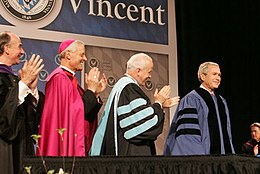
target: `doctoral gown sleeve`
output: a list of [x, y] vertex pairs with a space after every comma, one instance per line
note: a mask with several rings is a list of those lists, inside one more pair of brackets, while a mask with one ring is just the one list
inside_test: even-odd
[[123, 90], [120, 96], [119, 102], [117, 110], [118, 119], [118, 123], [120, 128], [123, 133], [124, 138], [129, 141], [135, 143], [147, 142], [147, 140], [153, 141], [157, 139], [157, 136], [161, 134], [163, 126], [164, 120], [164, 113], [161, 107], [158, 103], [152, 104], [149, 99], [144, 93], [138, 85], [134, 84], [128, 84]]
[[7, 141], [11, 141], [15, 139], [21, 128], [24, 121], [24, 116], [21, 109], [21, 106], [18, 107], [18, 78], [11, 75], [7, 75], [10, 79], [10, 83], [8, 86], [6, 82], [8, 78], [3, 76], [0, 80], [0, 132], [0, 136], [3, 140]]
[[32, 94], [28, 94], [22, 106], [27, 117], [26, 118], [27, 130], [29, 130], [31, 135], [34, 134], [38, 134], [39, 124], [40, 126], [40, 121], [42, 113], [44, 101], [45, 96], [44, 95], [40, 90], [39, 93], [39, 98], [38, 102]]
[[[201, 134], [207, 132], [203, 130], [203, 119], [206, 119], [207, 111], [203, 110], [199, 101], [193, 94], [189, 94], [182, 99], [178, 105], [174, 115], [166, 141], [164, 151], [164, 155], [199, 155], [206, 154], [206, 147], [209, 145], [202, 143], [210, 141], [202, 140]], [[207, 135], [203, 137], [208, 137]]]

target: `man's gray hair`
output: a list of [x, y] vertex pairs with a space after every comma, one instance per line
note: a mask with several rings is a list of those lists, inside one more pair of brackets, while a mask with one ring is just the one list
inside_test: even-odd
[[256, 122], [252, 124], [251, 123], [250, 128], [254, 127], [258, 127], [260, 130], [260, 123]]
[[208, 68], [210, 65], [219, 66], [217, 63], [213, 62], [205, 62], [203, 63], [199, 66], [198, 73], [197, 72], [198, 76], [198, 80], [202, 83], [203, 82], [201, 78], [201, 74], [205, 74], [205, 76], [208, 72]]
[[131, 57], [128, 61], [127, 64], [127, 71], [131, 71], [137, 69], [137, 68], [144, 69], [145, 69], [146, 65], [147, 65], [148, 61], [152, 61], [152, 58], [146, 54], [144, 53], [138, 53], [132, 56]]
[[4, 47], [5, 45], [10, 43], [11, 39], [11, 32], [7, 31], [3, 32], [0, 32], [0, 54], [1, 56], [4, 52]]
[[65, 53], [68, 51], [72, 52], [76, 52], [78, 47], [78, 45], [82, 44], [83, 46], [84, 44], [84, 42], [79, 40], [76, 40], [64, 50], [60, 53], [60, 58], [64, 58], [65, 57]]

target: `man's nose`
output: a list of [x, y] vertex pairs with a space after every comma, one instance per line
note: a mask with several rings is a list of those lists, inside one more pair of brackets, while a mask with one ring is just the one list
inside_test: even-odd
[[21, 54], [24, 55], [24, 50], [25, 49], [21, 48]]

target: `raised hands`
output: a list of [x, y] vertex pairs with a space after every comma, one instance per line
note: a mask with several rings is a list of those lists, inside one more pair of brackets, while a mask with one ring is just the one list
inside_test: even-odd
[[98, 96], [101, 92], [103, 92], [106, 87], [107, 83], [107, 80], [105, 74], [102, 74], [102, 76], [100, 80], [99, 81], [100, 71], [98, 70], [99, 69], [95, 67], [91, 69], [88, 74], [86, 72], [85, 77], [85, 82], [87, 86], [87, 89], [90, 90]]
[[158, 102], [162, 104], [168, 99], [170, 98], [171, 88], [168, 84], [167, 86], [164, 86], [158, 93], [158, 89], [156, 89], [154, 94], [155, 102]]
[[158, 93], [158, 89], [155, 90], [154, 96], [155, 102], [157, 102], [161, 103], [163, 108], [169, 108], [179, 103], [180, 97], [178, 96], [171, 98], [170, 99], [171, 88], [168, 84], [167, 86], [164, 86]]
[[167, 99], [162, 105], [163, 108], [169, 108], [174, 106], [179, 103], [180, 99], [180, 97], [179, 96], [175, 96], [175, 97]]
[[22, 82], [24, 82], [33, 92], [38, 82], [38, 76], [39, 72], [43, 69], [44, 65], [43, 63], [42, 65], [43, 59], [41, 59], [39, 55], [37, 55], [33, 54], [28, 62], [27, 60], [26, 60], [21, 70], [19, 70], [19, 74]]

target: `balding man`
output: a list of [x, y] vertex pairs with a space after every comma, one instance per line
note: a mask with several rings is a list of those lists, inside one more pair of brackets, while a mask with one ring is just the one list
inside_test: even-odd
[[25, 155], [34, 155], [34, 147], [33, 140], [30, 136], [37, 133], [44, 97], [43, 93], [39, 92], [38, 91], [36, 86], [38, 81], [38, 74], [43, 67], [42, 60], [39, 56], [32, 55], [31, 59], [28, 61], [26, 60], [20, 72], [20, 77], [15, 75], [12, 70], [12, 66], [20, 63], [20, 58], [24, 53], [24, 52], [20, 38], [15, 34], [10, 32], [1, 32], [0, 35], [0, 165], [1, 173], [10, 174], [19, 173], [22, 167], [22, 160]]
[[171, 89], [170, 86], [164, 86], [160, 91], [156, 90], [154, 95], [155, 103], [151, 103], [150, 100], [140, 87], [144, 85], [147, 79], [151, 78], [153, 63], [152, 59], [147, 55], [143, 53], [139, 53], [134, 55], [128, 60], [126, 74], [117, 82], [113, 88], [107, 101], [101, 121], [95, 135], [91, 149], [91, 155], [114, 155], [118, 156], [156, 155], [155, 145], [154, 142], [161, 133], [163, 128], [164, 118], [164, 114], [163, 107], [170, 107], [178, 103], [180, 97], [170, 98]]

